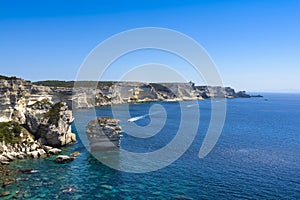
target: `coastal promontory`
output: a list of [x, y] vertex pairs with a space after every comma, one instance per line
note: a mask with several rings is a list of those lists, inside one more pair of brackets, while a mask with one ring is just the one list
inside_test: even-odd
[[0, 159], [1, 162], [5, 162], [28, 157], [36, 158], [41, 157], [45, 157], [59, 151], [51, 149], [54, 147], [61, 147], [76, 142], [76, 138], [75, 134], [71, 132], [71, 124], [73, 120], [72, 113], [65, 102], [60, 102], [54, 103], [49, 92], [50, 88], [46, 87], [33, 85], [30, 81], [26, 81], [22, 79], [14, 77], [8, 77], [0, 76]]

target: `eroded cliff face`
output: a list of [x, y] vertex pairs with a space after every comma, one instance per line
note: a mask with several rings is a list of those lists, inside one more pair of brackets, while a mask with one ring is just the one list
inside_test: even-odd
[[[48, 99], [54, 103], [61, 102], [66, 102], [69, 108], [90, 108], [96, 106], [103, 106], [126, 103], [133, 103], [153, 101], [170, 101], [193, 100], [199, 100], [209, 98], [226, 98], [251, 97], [244, 92], [235, 92], [231, 87], [207, 86], [195, 86], [193, 82], [183, 83], [149, 83], [127, 82], [101, 82], [99, 83], [90, 81], [82, 82], [79, 86], [74, 88], [74, 82], [52, 81], [38, 82], [39, 85], [32, 84], [31, 82], [16, 78], [15, 79], [6, 77], [6, 79], [0, 79], [0, 91], [1, 95], [0, 100], [0, 121], [17, 120], [23, 123], [25, 120], [24, 111], [27, 105], [31, 105], [43, 99]], [[44, 86], [48, 84], [50, 86]]]
[[[43, 102], [44, 106], [37, 109], [32, 106], [26, 113], [26, 124], [30, 132], [34, 134], [36, 139], [42, 144], [51, 146], [55, 147], [59, 147], [64, 146], [68, 144], [76, 142], [76, 138], [75, 134], [71, 132], [71, 123], [74, 121], [71, 110], [69, 110], [67, 104], [64, 102], [60, 102], [49, 106], [49, 103]], [[39, 102], [35, 103], [39, 105]]]
[[1, 76], [0, 78], [0, 122], [2, 122], [9, 121], [13, 119], [18, 118], [17, 120], [24, 122], [25, 118], [22, 112], [21, 111], [25, 109], [28, 99], [29, 95], [30, 97], [31, 86], [30, 82], [22, 80], [23, 79], [12, 79], [14, 78], [8, 79], [1, 79]]
[[[249, 98], [250, 96], [244, 92], [240, 92], [236, 93], [235, 90], [229, 87], [209, 86], [195, 86], [193, 82], [185, 83], [148, 83], [126, 82], [117, 82], [112, 84], [108, 87], [106, 84], [104, 88], [104, 86], [100, 84], [95, 89], [89, 88], [69, 88], [69, 95], [73, 92], [73, 96], [71, 95], [69, 97], [66, 94], [65, 99], [68, 99], [73, 102], [73, 108], [87, 108], [97, 106], [103, 106], [116, 104], [129, 103], [134, 103], [154, 101], [171, 101], [194, 100], [201, 100], [209, 98]], [[58, 89], [53, 88], [54, 91]], [[66, 87], [65, 90], [68, 90]]]
[[75, 134], [71, 133], [71, 124], [73, 120], [72, 113], [65, 102], [61, 102], [53, 104], [54, 91], [49, 87], [33, 85], [30, 81], [26, 81], [20, 78], [0, 76], [0, 122], [8, 122], [13, 121], [27, 128], [28, 131], [34, 135], [35, 139], [39, 141], [41, 145], [47, 145], [59, 147], [68, 144], [73, 143], [77, 140]]
[[[170, 101], [193, 100], [202, 100], [203, 98], [201, 92], [195, 89], [194, 85], [191, 83], [163, 83], [159, 84], [155, 83], [122, 82], [116, 82], [109, 86], [101, 84], [94, 88], [51, 88], [56, 94], [60, 94], [60, 98], [67, 99], [68, 102], [72, 102], [73, 108], [88, 108], [96, 106], [103, 106], [126, 103], [136, 103], [154, 101]], [[63, 93], [59, 92], [59, 91], [63, 90]]]
[[25, 123], [25, 116], [26, 110], [28, 106], [33, 104], [38, 101], [45, 99], [51, 101], [52, 97], [51, 89], [49, 87], [39, 86], [34, 85], [29, 81], [24, 80], [19, 78], [12, 77], [8, 77], [0, 76], [0, 122], [4, 122], [13, 120], [21, 123], [21, 124]]

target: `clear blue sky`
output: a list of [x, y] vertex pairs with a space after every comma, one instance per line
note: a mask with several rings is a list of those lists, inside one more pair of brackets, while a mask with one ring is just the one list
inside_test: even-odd
[[[69, 80], [74, 80], [80, 65], [91, 50], [102, 41], [115, 34], [129, 29], [143, 27], [162, 27], [177, 30], [193, 38], [205, 48], [216, 64], [225, 84], [241, 90], [256, 91], [300, 91], [300, 0], [239, 0], [233, 1], [191, 0], [140, 0], [116, 1], [112, 0], [102, 1], [51, 0], [33, 0], [21, 1], [1, 0], [0, 5], [0, 74], [21, 77], [33, 81], [50, 79]], [[149, 52], [145, 59], [149, 61], [157, 56], [157, 52]], [[118, 72], [118, 65], [115, 70], [107, 75], [106, 79], [116, 79], [113, 74]], [[185, 71], [184, 66], [177, 65], [177, 70]], [[187, 79], [193, 79], [192, 72]], [[127, 60], [127, 65], [132, 64]]]

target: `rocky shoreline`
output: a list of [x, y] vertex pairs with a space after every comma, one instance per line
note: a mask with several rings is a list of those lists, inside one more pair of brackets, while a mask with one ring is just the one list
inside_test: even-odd
[[[75, 134], [71, 132], [71, 124], [73, 120], [72, 113], [68, 108], [65, 103], [62, 102], [51, 105], [47, 100], [47, 103], [39, 101], [22, 111], [25, 113], [23, 113], [19, 110], [20, 113], [24, 114], [25, 120], [2, 122], [0, 122], [0, 137], [2, 140], [0, 144], [0, 162], [8, 162], [16, 159], [33, 158], [39, 158], [46, 157], [52, 154], [56, 154], [60, 152], [59, 150], [52, 147], [60, 147], [77, 142]], [[47, 105], [45, 109], [41, 109], [41, 105]]]
[[49, 156], [58, 154], [62, 151], [60, 149], [51, 147], [51, 146], [42, 145], [39, 141], [33, 141], [27, 144], [25, 143], [19, 144], [6, 144], [4, 143], [0, 144], [0, 163], [4, 165], [9, 163], [7, 162], [13, 161], [18, 159], [33, 158], [42, 158], [49, 157]]

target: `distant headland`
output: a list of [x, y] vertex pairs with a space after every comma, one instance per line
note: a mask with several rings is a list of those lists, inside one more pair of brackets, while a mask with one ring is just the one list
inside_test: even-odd
[[196, 86], [193, 82], [181, 83], [153, 83], [131, 82], [101, 81], [65, 81], [51, 80], [35, 82], [32, 82], [15, 77], [0, 76], [0, 89], [3, 90], [9, 85], [14, 85], [15, 92], [22, 93], [26, 96], [26, 100], [29, 105], [34, 103], [39, 100], [46, 99], [55, 102], [66, 102], [69, 108], [89, 108], [97, 106], [103, 106], [126, 103], [135, 103], [155, 101], [171, 101], [194, 100], [200, 100], [212, 98], [239, 98], [262, 97], [261, 95], [250, 95], [243, 91], [236, 92], [233, 88], [229, 87], [215, 86]]
[[[66, 81], [48, 80], [46, 81], [33, 82], [34, 87], [41, 91], [46, 90], [51, 91], [48, 94], [52, 95], [54, 99], [60, 99], [67, 102], [69, 106], [73, 102], [73, 108], [88, 108], [96, 106], [103, 106], [126, 103], [137, 103], [155, 101], [171, 101], [194, 100], [200, 100], [212, 98], [239, 98], [262, 97], [261, 95], [250, 95], [243, 91], [236, 92], [233, 88], [229, 87], [213, 86], [196, 86], [193, 82], [181, 83], [154, 83], [132, 82], [101, 81], [80, 81], [76, 82], [72, 81]], [[74, 83], [76, 87], [74, 89]]]

